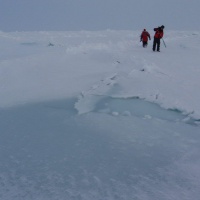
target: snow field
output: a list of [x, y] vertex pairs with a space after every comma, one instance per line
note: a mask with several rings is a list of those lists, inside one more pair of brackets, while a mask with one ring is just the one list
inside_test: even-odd
[[199, 32], [177, 31], [166, 31], [165, 38], [167, 49], [162, 44], [160, 53], [152, 52], [152, 40], [144, 50], [139, 40], [140, 31], [108, 31], [90, 32], [85, 31], [75, 32], [18, 32], [8, 33], [0, 32], [0, 98], [0, 198], [4, 200], [34, 200], [103, 200], [126, 200], [130, 199], [139, 200], [153, 200], [157, 199], [168, 200], [199, 200], [200, 175], [199, 171], [200, 161], [199, 152], [200, 144], [199, 127], [200, 111], [199, 76], [200, 72], [199, 65]]

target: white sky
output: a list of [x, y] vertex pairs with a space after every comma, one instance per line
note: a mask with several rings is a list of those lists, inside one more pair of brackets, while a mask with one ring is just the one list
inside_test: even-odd
[[200, 15], [199, 13], [200, 1], [198, 0], [121, 0], [33, 0], [0, 0], [0, 31], [42, 31], [56, 30], [60, 31], [67, 30], [90, 30], [121, 29], [136, 30], [144, 28], [151, 29], [156, 26], [164, 24], [168, 30], [200, 30], [200, 24], [198, 20]]

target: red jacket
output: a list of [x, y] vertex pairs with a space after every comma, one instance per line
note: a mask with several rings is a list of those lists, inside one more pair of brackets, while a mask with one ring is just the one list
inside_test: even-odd
[[155, 33], [154, 38], [158, 38], [161, 39], [162, 38], [164, 34], [163, 29], [162, 30], [159, 26], [159, 28], [154, 28]]
[[147, 42], [149, 37], [150, 40], [151, 39], [150, 36], [150, 35], [145, 29], [141, 34], [141, 41]]

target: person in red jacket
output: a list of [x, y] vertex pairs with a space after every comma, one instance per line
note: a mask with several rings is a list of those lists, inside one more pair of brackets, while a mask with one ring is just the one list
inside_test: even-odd
[[140, 38], [140, 42], [141, 40], [143, 43], [143, 47], [147, 47], [148, 43], [148, 39], [151, 40], [150, 34], [146, 31], [146, 30], [145, 28], [141, 34]]
[[155, 32], [153, 44], [153, 51], [158, 50], [156, 51], [160, 52], [160, 40], [163, 36], [164, 35], [164, 31], [163, 31], [165, 27], [162, 25], [161, 27], [155, 28], [154, 29]]

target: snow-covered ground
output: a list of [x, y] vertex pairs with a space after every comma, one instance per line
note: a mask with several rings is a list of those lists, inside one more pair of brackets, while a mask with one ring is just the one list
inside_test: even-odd
[[[199, 200], [200, 192], [200, 96], [199, 90], [200, 86], [200, 31], [166, 31], [164, 38], [167, 48], [161, 43], [161, 52], [152, 52], [152, 39], [147, 48], [143, 48], [139, 41], [140, 31], [116, 31], [108, 30], [93, 32], [86, 31], [72, 32], [0, 32], [0, 159], [0, 198], [4, 200], [91, 200], [130, 200], [153, 200], [157, 199], [168, 200]], [[152, 36], [154, 31], [149, 31]]]

